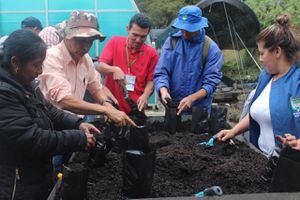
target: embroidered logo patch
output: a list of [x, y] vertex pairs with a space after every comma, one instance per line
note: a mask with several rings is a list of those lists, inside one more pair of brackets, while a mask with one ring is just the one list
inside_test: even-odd
[[300, 117], [300, 98], [294, 97], [293, 96], [290, 100], [293, 113], [294, 117], [296, 118]]

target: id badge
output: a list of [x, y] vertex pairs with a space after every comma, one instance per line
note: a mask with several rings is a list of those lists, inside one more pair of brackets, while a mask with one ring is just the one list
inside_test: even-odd
[[125, 75], [126, 85], [126, 89], [129, 91], [134, 91], [134, 87], [136, 79], [136, 76], [130, 75]]
[[294, 97], [293, 96], [290, 100], [291, 105], [294, 117], [297, 118], [299, 118], [300, 116], [300, 98]]

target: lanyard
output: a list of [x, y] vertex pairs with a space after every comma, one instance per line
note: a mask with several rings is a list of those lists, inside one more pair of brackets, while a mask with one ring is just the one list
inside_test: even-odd
[[138, 56], [132, 61], [130, 63], [129, 51], [128, 53], [129, 49], [128, 51], [128, 46], [126, 43], [126, 57], [128, 69], [128, 74], [131, 74], [131, 68], [141, 56], [142, 54], [142, 52], [139, 52]]

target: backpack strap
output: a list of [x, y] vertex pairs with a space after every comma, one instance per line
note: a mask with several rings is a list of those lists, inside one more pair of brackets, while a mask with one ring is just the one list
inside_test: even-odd
[[202, 56], [202, 69], [205, 65], [206, 61], [210, 47], [213, 41], [209, 36], [205, 35], [204, 42], [203, 41]]
[[[211, 45], [213, 41], [209, 36], [205, 35], [203, 44], [202, 53], [202, 69], [205, 65], [207, 56]], [[173, 50], [174, 50], [178, 41], [178, 37], [171, 37], [171, 45]]]
[[173, 50], [174, 50], [178, 41], [178, 37], [171, 37], [171, 46]]

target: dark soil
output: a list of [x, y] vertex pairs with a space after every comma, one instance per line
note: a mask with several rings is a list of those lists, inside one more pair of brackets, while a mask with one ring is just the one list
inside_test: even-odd
[[[214, 147], [207, 149], [197, 144], [209, 139], [211, 135], [197, 135], [184, 130], [171, 136], [168, 132], [162, 131], [164, 126], [160, 123], [154, 123], [149, 127], [150, 133], [150, 143], [152, 147], [156, 149], [156, 164], [152, 192], [149, 197], [163, 197], [186, 196], [191, 196], [197, 192], [209, 187], [216, 185], [220, 186], [225, 194], [256, 193], [268, 192], [269, 184], [263, 182], [260, 177], [267, 161], [265, 157], [255, 152], [245, 144], [235, 140], [235, 146], [227, 143], [216, 142]], [[107, 160], [104, 167], [89, 170], [89, 175], [88, 192], [89, 200], [112, 199], [120, 199], [122, 184], [122, 163], [121, 159], [122, 155], [111, 152], [107, 156]]]

